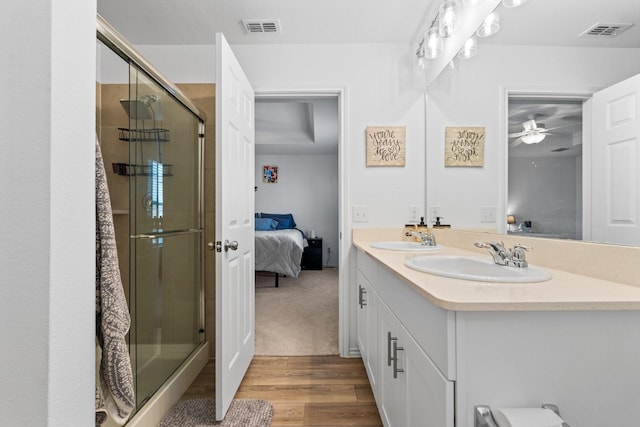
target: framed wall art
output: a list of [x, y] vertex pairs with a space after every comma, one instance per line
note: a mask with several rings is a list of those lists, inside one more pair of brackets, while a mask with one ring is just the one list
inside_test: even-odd
[[366, 166], [405, 166], [406, 156], [406, 126], [388, 127], [370, 126], [366, 128]]
[[263, 183], [277, 183], [278, 179], [278, 166], [267, 165], [263, 165]]
[[485, 131], [485, 127], [445, 127], [445, 167], [482, 167], [484, 164], [484, 153]]

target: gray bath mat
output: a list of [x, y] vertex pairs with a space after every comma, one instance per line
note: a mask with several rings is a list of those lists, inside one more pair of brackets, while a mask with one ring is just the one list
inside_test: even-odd
[[215, 400], [211, 399], [192, 399], [180, 402], [173, 407], [162, 419], [159, 427], [206, 427], [210, 426], [233, 427], [270, 427], [273, 414], [273, 407], [271, 403], [265, 400], [245, 399], [233, 400], [223, 422], [215, 422]]

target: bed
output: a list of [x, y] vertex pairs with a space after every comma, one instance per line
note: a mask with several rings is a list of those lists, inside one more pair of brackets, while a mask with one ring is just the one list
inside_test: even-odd
[[255, 239], [255, 271], [273, 272], [275, 276], [275, 284], [277, 288], [279, 275], [294, 277], [298, 277], [301, 269], [301, 262], [303, 250], [307, 243], [303, 233], [295, 227], [295, 223], [291, 214], [262, 214], [256, 214]]

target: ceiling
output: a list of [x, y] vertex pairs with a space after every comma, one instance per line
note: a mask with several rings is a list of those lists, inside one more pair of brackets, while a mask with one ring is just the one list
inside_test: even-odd
[[256, 154], [319, 155], [333, 154], [337, 155], [339, 134], [338, 99], [336, 95], [332, 97], [257, 97], [255, 107], [255, 130]]
[[[222, 32], [231, 44], [300, 44], [323, 43], [416, 43], [433, 19], [435, 10], [439, 0], [193, 0], [98, 0], [98, 12], [133, 44], [159, 44], [164, 45], [197, 44], [215, 44], [215, 32]], [[510, 9], [499, 7], [501, 18], [501, 30], [495, 35], [481, 41], [487, 43], [566, 46], [601, 46], [640, 47], [640, 7], [637, 0], [530, 0], [521, 7]], [[577, 36], [597, 22], [604, 23], [632, 23], [636, 25], [613, 39], [599, 37], [581, 38]], [[279, 19], [283, 34], [247, 34], [241, 24], [241, 19]]]
[[[182, 45], [215, 44], [215, 32], [223, 32], [230, 44], [322, 44], [345, 43], [383, 43], [416, 44], [433, 19], [440, 0], [175, 0], [98, 0], [98, 12], [128, 40], [135, 45]], [[637, 0], [530, 0], [521, 7], [510, 9], [498, 6], [502, 26], [497, 34], [480, 40], [480, 44], [531, 45], [547, 46], [640, 48], [640, 6]], [[304, 151], [317, 154], [337, 149], [337, 101], [334, 112], [309, 100], [304, 107], [299, 100], [293, 100], [294, 106], [272, 105], [268, 108], [256, 107], [256, 136], [257, 152], [268, 153], [286, 152], [291, 154]], [[241, 23], [242, 19], [277, 19], [282, 30], [281, 34], [248, 34]], [[634, 25], [615, 37], [579, 36], [596, 23], [630, 23]], [[528, 111], [544, 111], [556, 108], [544, 100], [534, 104], [527, 104]], [[520, 118], [510, 119], [510, 133], [521, 130]], [[554, 118], [550, 116], [539, 119], [548, 127], [554, 127]], [[325, 133], [318, 129], [325, 122], [333, 122]], [[534, 147], [519, 147], [520, 156]], [[545, 140], [549, 149], [554, 139], [551, 135]], [[559, 155], [572, 155], [576, 150], [555, 153]], [[523, 115], [519, 109], [514, 115]], [[290, 141], [284, 144], [275, 142]]]
[[536, 121], [537, 126], [546, 128], [548, 132], [544, 140], [536, 144], [529, 144], [521, 143], [515, 146], [511, 144], [518, 138], [509, 137], [509, 157], [576, 157], [582, 154], [582, 101], [578, 100], [543, 99], [539, 98], [535, 99], [510, 98], [509, 102], [508, 115], [509, 134], [516, 133], [523, 131], [523, 122], [532, 119]]

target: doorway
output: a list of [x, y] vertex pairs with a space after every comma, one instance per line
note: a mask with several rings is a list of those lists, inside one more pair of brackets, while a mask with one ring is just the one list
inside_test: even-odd
[[257, 214], [291, 215], [297, 229], [303, 236], [305, 246], [298, 275], [281, 276], [276, 289], [272, 272], [256, 272], [256, 355], [300, 355], [339, 354], [340, 252], [342, 173], [340, 164], [342, 127], [341, 106], [342, 97], [340, 90], [314, 91], [300, 92], [256, 92], [255, 209]]
[[582, 200], [583, 188], [583, 100], [552, 97], [508, 96], [508, 120], [507, 213], [510, 223], [507, 232], [515, 234], [526, 233], [530, 236], [582, 240], [583, 218]]

